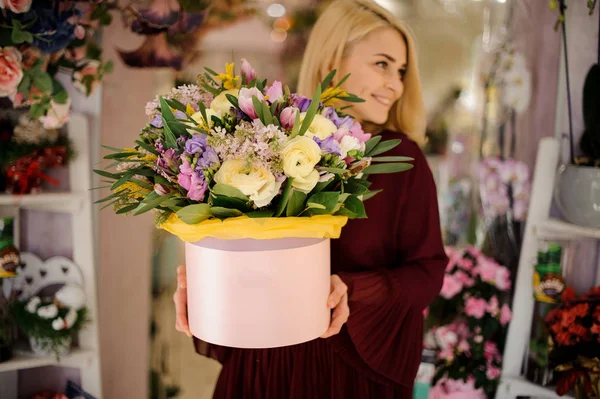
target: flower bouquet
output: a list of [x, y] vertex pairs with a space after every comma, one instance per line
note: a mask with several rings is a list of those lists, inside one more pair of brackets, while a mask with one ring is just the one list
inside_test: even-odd
[[341, 89], [342, 80], [336, 85], [331, 84], [335, 71], [326, 77], [310, 99], [291, 92], [278, 81], [271, 83], [258, 79], [250, 64], [243, 60], [241, 77], [235, 74], [233, 64], [227, 64], [225, 74], [208, 69], [198, 79], [198, 84], [179, 87], [149, 103], [145, 108], [150, 120], [131, 149], [113, 149], [105, 158], [113, 161], [117, 171], [95, 170], [109, 182], [112, 194], [101, 200], [113, 206], [116, 212], [138, 215], [151, 210], [156, 212], [158, 225], [186, 241], [188, 315], [191, 332], [206, 341], [229, 346], [254, 347], [272, 347], [304, 342], [319, 336], [326, 330], [331, 316], [326, 304], [330, 288], [329, 239], [338, 237], [348, 218], [366, 218], [363, 201], [375, 195], [366, 179], [369, 174], [400, 172], [411, 168], [411, 157], [375, 157], [399, 145], [400, 140], [382, 140], [364, 132], [359, 123], [332, 106], [338, 101], [352, 102], [363, 101]]
[[87, 322], [87, 309], [85, 305], [85, 295], [82, 288], [77, 285], [65, 285], [52, 297], [33, 296], [27, 299], [15, 301], [11, 306], [11, 312], [17, 325], [29, 338], [32, 349], [35, 354], [43, 356], [53, 354], [58, 358], [70, 352], [73, 335], [81, 330]]
[[576, 399], [600, 398], [600, 287], [593, 288], [587, 293], [578, 298], [573, 288], [569, 287], [563, 291], [560, 306], [550, 311], [546, 317], [546, 321], [554, 345], [550, 353], [550, 362], [558, 373], [556, 389], [557, 394], [563, 395], [574, 389]]
[[435, 374], [433, 382], [432, 397], [480, 398], [493, 397], [500, 379], [504, 333], [512, 316], [508, 303], [502, 304], [510, 287], [510, 274], [507, 268], [482, 255], [477, 249], [471, 247], [461, 252], [448, 247], [447, 253], [450, 258], [440, 295], [430, 306], [427, 317], [428, 330], [424, 346], [438, 351]]

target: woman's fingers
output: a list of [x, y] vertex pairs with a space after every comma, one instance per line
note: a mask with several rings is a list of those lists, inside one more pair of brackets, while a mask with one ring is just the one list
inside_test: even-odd
[[342, 298], [347, 292], [347, 288], [346, 284], [342, 281], [340, 277], [336, 275], [331, 275], [331, 293], [328, 300], [328, 304], [329, 308], [335, 308], [340, 302]]
[[342, 326], [346, 323], [349, 317], [350, 312], [348, 304], [348, 299], [347, 294], [344, 294], [341, 300], [335, 309], [332, 316], [332, 320], [329, 328], [320, 338], [327, 338], [337, 334], [341, 331]]
[[184, 333], [190, 337], [192, 336], [191, 332], [189, 328], [187, 310], [187, 300], [186, 279], [185, 266], [181, 266], [177, 268], [177, 289], [173, 295], [173, 299], [175, 304], [176, 318], [176, 322], [175, 326], [176, 330]]

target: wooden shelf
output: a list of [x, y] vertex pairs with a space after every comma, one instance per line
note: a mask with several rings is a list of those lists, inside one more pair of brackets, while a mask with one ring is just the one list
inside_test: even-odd
[[544, 387], [531, 382], [522, 377], [503, 377], [500, 386], [498, 390], [499, 394], [497, 397], [509, 397], [525, 396], [538, 397], [546, 399], [574, 399], [574, 397], [569, 395], [559, 396], [555, 391], [554, 387]]
[[22, 353], [18, 353], [11, 359], [0, 364], [0, 372], [12, 371], [16, 370], [33, 368], [45, 366], [59, 366], [68, 367], [85, 368], [92, 364], [96, 355], [94, 350], [74, 349], [69, 355], [61, 357], [57, 362], [55, 357], [39, 357], [32, 354]]
[[598, 229], [580, 226], [559, 220], [555, 219], [548, 219], [543, 221], [536, 226], [536, 232], [539, 237], [558, 238], [589, 238], [600, 239], [600, 229]]
[[4, 194], [0, 195], [0, 206], [16, 206], [20, 207], [53, 211], [59, 212], [72, 213], [80, 209], [86, 197], [81, 193], [74, 193], [67, 192], [63, 193], [46, 193], [34, 194], [14, 195]]

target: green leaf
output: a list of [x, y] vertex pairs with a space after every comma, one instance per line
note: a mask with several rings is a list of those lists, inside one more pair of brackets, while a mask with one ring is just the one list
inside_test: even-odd
[[[339, 199], [340, 193], [336, 192], [321, 192], [313, 195], [308, 199], [307, 204], [308, 207], [311, 208], [309, 211], [311, 215], [319, 215], [331, 213], [334, 209]], [[315, 209], [316, 206], [319, 209]]]
[[138, 203], [134, 203], [136, 204], [131, 204], [117, 210], [116, 213], [117, 214], [122, 214], [127, 213], [132, 211], [138, 207]]
[[344, 101], [354, 103], [360, 103], [365, 102], [365, 100], [359, 97], [352, 95], [347, 95], [349, 96], [339, 97], [339, 98]]
[[111, 24], [112, 20], [112, 16], [107, 12], [104, 12], [99, 19], [100, 24], [106, 26]]
[[214, 207], [214, 205], [211, 209], [212, 215], [215, 217], [223, 220], [228, 218], [242, 216], [243, 214], [240, 210], [220, 207]]
[[[136, 140], [135, 143], [147, 151], [155, 155], [159, 155], [159, 152], [152, 146], [140, 140]], [[119, 151], [123, 151], [118, 149], [117, 149]]]
[[290, 135], [290, 139], [293, 138], [299, 134], [301, 125], [300, 122], [300, 112], [298, 111], [297, 110], [294, 123], [291, 134]]
[[114, 191], [119, 187], [129, 181], [133, 176], [134, 175], [130, 172], [129, 172], [125, 174], [111, 186], [111, 191]]
[[380, 174], [395, 173], [405, 171], [413, 168], [415, 166], [407, 163], [384, 163], [382, 164], [372, 165], [363, 170], [363, 174]]
[[321, 93], [321, 89], [320, 85], [318, 85], [313, 97], [311, 104], [308, 109], [299, 132], [300, 135], [304, 135], [304, 134], [308, 129], [313, 120], [315, 115], [318, 110]]
[[253, 106], [256, 112], [259, 119], [266, 125], [264, 117], [263, 112], [262, 102], [255, 96], [253, 96], [252, 99]]
[[276, 217], [280, 217], [285, 209], [288, 203], [291, 194], [293, 181], [294, 179], [290, 177], [286, 180], [286, 184], [283, 191], [277, 206], [274, 216]]
[[165, 136], [165, 146], [168, 148], [176, 148], [177, 146], [176, 137], [175, 135], [169, 126], [168, 122], [163, 116], [163, 129]]
[[176, 212], [177, 217], [187, 224], [198, 224], [212, 216], [211, 207], [207, 204], [195, 204], [193, 205], [189, 205]]
[[335, 86], [336, 88], [341, 86], [350, 76], [350, 74], [345, 75]]
[[268, 218], [273, 216], [274, 214], [274, 212], [272, 211], [262, 210], [260, 211], [255, 211], [246, 213], [246, 217], [247, 216], [251, 218]]
[[355, 218], [367, 218], [363, 202], [356, 196], [353, 195], [348, 197], [344, 203], [343, 207], [351, 212], [356, 215]]
[[377, 135], [375, 136], [374, 136], [367, 141], [365, 151], [365, 155], [368, 155], [375, 146], [379, 143], [382, 138], [382, 136], [381, 135]]
[[49, 106], [42, 103], [34, 103], [30, 108], [30, 114], [32, 118], [37, 119], [44, 115], [45, 115], [46, 112]]
[[151, 210], [155, 208], [173, 196], [176, 192], [174, 191], [162, 196], [158, 195], [155, 191], [152, 191], [139, 205], [134, 212], [134, 215], [139, 215]]
[[103, 177], [116, 180], [120, 179], [122, 176], [122, 174], [114, 174], [103, 170], [93, 169], [93, 172]]
[[321, 85], [321, 92], [324, 92], [328, 87], [336, 73], [336, 70], [332, 70], [325, 78], [322, 82]]
[[64, 90], [59, 92], [53, 96], [54, 101], [59, 104], [66, 104], [68, 100], [69, 97], [67, 92]]
[[362, 184], [358, 183], [358, 179], [350, 179], [344, 186], [344, 192], [347, 192], [351, 194], [359, 195], [367, 192], [368, 191], [368, 187]]
[[34, 75], [33, 80], [33, 82], [38, 89], [43, 92], [52, 92], [53, 85], [51, 76], [47, 73], [44, 72]]
[[165, 101], [168, 105], [169, 107], [183, 112], [186, 113], [186, 106], [177, 100], [175, 99], [165, 99]]
[[209, 121], [208, 120], [206, 111], [206, 107], [204, 103], [200, 102], [198, 103], [199, 109], [200, 111], [204, 121], [208, 124]]
[[[206, 83], [202, 83], [202, 87], [206, 90], [212, 94], [216, 97], [220, 92], [219, 89], [217, 89], [213, 87]], [[198, 104], [199, 105], [201, 102], [198, 103]]]
[[242, 200], [244, 199], [235, 198], [223, 195], [212, 195], [212, 205], [215, 207], [219, 207], [240, 210], [238, 211], [245, 212], [249, 212], [253, 209], [250, 204], [248, 199]]
[[231, 186], [224, 184], [217, 184], [213, 187], [212, 192], [217, 195], [226, 196], [243, 200], [245, 201], [249, 201], [249, 198], [245, 195], [239, 190]]
[[291, 217], [299, 215], [305, 208], [305, 202], [308, 195], [300, 191], [294, 190], [289, 200], [286, 211], [286, 216]]
[[230, 94], [226, 94], [226, 97], [229, 101], [235, 108], [239, 108], [239, 105], [238, 98]]
[[25, 95], [28, 95], [32, 81], [31, 76], [30, 78], [29, 74], [25, 73], [19, 85], [17, 90]]
[[318, 193], [325, 190], [327, 188], [332, 185], [336, 181], [335, 177], [334, 179], [326, 182], [320, 182], [315, 186], [311, 192], [314, 194]]
[[387, 157], [376, 157], [372, 158], [372, 162], [397, 162], [414, 161], [414, 158], [402, 156], [391, 156]]
[[173, 121], [167, 122], [166, 124], [176, 137], [187, 136], [190, 134], [187, 130], [187, 126], [179, 120], [175, 120]]
[[220, 74], [210, 68], [206, 67], [204, 67], [205, 70], [214, 76], [216, 76]]
[[273, 117], [270, 109], [266, 102], [261, 102], [262, 112], [263, 117], [265, 126], [272, 125], [273, 123]]
[[19, 21], [15, 19], [16, 20], [13, 20], [12, 40], [15, 44], [21, 44], [25, 42], [30, 43], [34, 42], [33, 41], [33, 35], [29, 32], [24, 31], [21, 29], [21, 25]]
[[165, 98], [161, 96], [159, 99], [160, 106], [162, 118], [163, 118], [163, 121], [171, 121], [175, 120], [175, 118], [168, 103]]
[[114, 64], [112, 60], [110, 60], [105, 63], [103, 69], [104, 73], [112, 73], [114, 69]]
[[362, 198], [363, 202], [373, 197], [384, 190], [380, 189], [378, 190], [368, 191], [363, 194], [362, 193]]
[[133, 155], [137, 155], [140, 153], [122, 152], [117, 152], [119, 153], [115, 153], [109, 154], [104, 156], [103, 159], [109, 160], [114, 159], [118, 159], [127, 158]]
[[122, 194], [120, 193], [112, 193], [112, 194], [94, 202], [94, 204], [97, 204], [102, 203], [115, 198], [119, 197]]
[[336, 174], [345, 174], [351, 172], [347, 169], [339, 168], [321, 167], [318, 167], [318, 170], [323, 171], [324, 171]]
[[369, 152], [364, 155], [368, 156], [374, 156], [388, 151], [394, 148], [400, 144], [402, 140], [398, 139], [393, 139], [395, 140], [389, 140], [382, 142], [378, 144]]

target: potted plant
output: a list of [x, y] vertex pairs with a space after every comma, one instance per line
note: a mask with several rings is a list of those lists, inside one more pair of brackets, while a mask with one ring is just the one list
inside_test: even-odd
[[[600, 105], [600, 61], [591, 67], [586, 77], [583, 90], [583, 106], [584, 132], [580, 141], [580, 149], [583, 155], [579, 157], [575, 156], [573, 146], [573, 135], [571, 117], [571, 110], [569, 77], [567, 72], [567, 95], [569, 111], [570, 143], [571, 162], [560, 166], [558, 171], [554, 195], [558, 206], [566, 219], [573, 223], [587, 227], [600, 228], [600, 162], [600, 116], [598, 112]], [[560, 0], [561, 14], [559, 22], [562, 26], [564, 43], [566, 48], [566, 33], [564, 15], [564, 1]], [[568, 71], [568, 56], [565, 48], [565, 59], [566, 71]], [[600, 50], [597, 56], [600, 57]], [[592, 7], [590, 13], [594, 11]]]
[[52, 297], [33, 296], [27, 299], [15, 301], [10, 309], [16, 324], [29, 338], [32, 351], [37, 355], [44, 356], [55, 355], [57, 359], [70, 353], [73, 336], [81, 330], [87, 322], [87, 309], [85, 305], [85, 294], [80, 286], [73, 284], [66, 284]]

